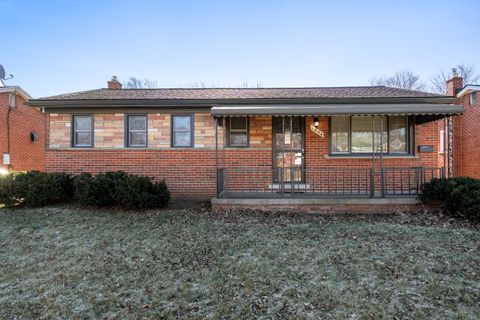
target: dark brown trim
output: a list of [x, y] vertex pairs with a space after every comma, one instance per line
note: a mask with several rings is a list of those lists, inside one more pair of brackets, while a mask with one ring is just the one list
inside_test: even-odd
[[[171, 118], [170, 124], [171, 146], [173, 148], [193, 148], [195, 145], [194, 137], [194, 133], [195, 127], [194, 128], [195, 115], [193, 114], [173, 114], [169, 117]], [[190, 118], [190, 131], [191, 129], [190, 136], [190, 146], [175, 146], [174, 143], [174, 126], [173, 121], [175, 116], [189, 116]]]
[[[72, 114], [71, 117], [71, 142], [70, 144], [72, 148], [94, 148], [94, 114], [84, 114], [80, 113], [78, 114]], [[79, 146], [81, 145], [76, 146], [75, 129], [75, 117], [77, 117], [78, 116], [89, 116], [91, 119], [91, 129], [90, 136], [91, 142], [89, 146], [85, 145]]]
[[[124, 144], [125, 148], [148, 148], [148, 114], [138, 114], [134, 113], [132, 114], [124, 114]], [[146, 119], [146, 128], [145, 130], [146, 134], [146, 138], [145, 145], [139, 146], [131, 146], [130, 143], [129, 121], [129, 119], [130, 115], [131, 116], [144, 116]]]
[[421, 97], [366, 97], [344, 98], [255, 98], [233, 99], [68, 99], [64, 100], [48, 99], [32, 99], [28, 101], [29, 106], [50, 107], [66, 107], [70, 106], [81, 107], [133, 107], [174, 107], [205, 107], [217, 105], [240, 104], [321, 104], [328, 103], [332, 104], [341, 103], [361, 103], [366, 104], [389, 103], [455, 103], [458, 99], [454, 96], [425, 96]]

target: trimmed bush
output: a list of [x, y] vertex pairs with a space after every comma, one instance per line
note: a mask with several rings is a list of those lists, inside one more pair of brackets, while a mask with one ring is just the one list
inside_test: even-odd
[[75, 183], [75, 188], [77, 197], [81, 205], [98, 207], [117, 206], [127, 209], [139, 209], [160, 208], [168, 205], [170, 198], [170, 194], [164, 181], [158, 182], [153, 182], [151, 178], [128, 174], [123, 172], [107, 172], [109, 173], [99, 174], [94, 177], [89, 174], [82, 174], [77, 177]]
[[69, 174], [63, 173], [47, 173], [36, 171], [24, 173], [16, 173], [0, 178], [0, 202], [8, 207], [19, 205], [23, 205], [29, 207], [36, 207], [63, 202], [71, 201], [73, 194], [73, 179]]
[[118, 206], [127, 209], [140, 209], [159, 208], [167, 206], [171, 197], [165, 181], [155, 182], [150, 178], [128, 174], [123, 172], [110, 172], [93, 176], [87, 172], [74, 177], [64, 173], [47, 173], [35, 171], [25, 173], [14, 173], [0, 178], [0, 204], [9, 207], [20, 205], [30, 207], [36, 207], [63, 202], [71, 202], [76, 198], [81, 205], [96, 207]]
[[441, 178], [433, 179], [429, 182], [422, 185], [420, 199], [426, 202], [437, 202], [441, 204], [444, 210], [453, 215], [465, 217], [473, 221], [480, 221], [480, 180], [469, 178], [460, 177], [448, 179]]

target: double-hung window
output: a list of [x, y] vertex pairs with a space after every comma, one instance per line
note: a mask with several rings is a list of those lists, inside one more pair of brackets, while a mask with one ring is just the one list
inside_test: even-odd
[[228, 147], [248, 147], [249, 142], [248, 135], [248, 117], [230, 117], [227, 122], [228, 130]]
[[473, 92], [471, 92], [470, 95], [470, 106], [472, 107], [476, 104], [477, 96], [477, 92], [475, 91]]
[[190, 115], [172, 115], [172, 147], [193, 147], [193, 117]]
[[382, 121], [382, 117], [374, 116], [372, 124], [372, 117], [368, 116], [333, 116], [330, 122], [330, 154], [365, 154], [372, 153], [373, 149], [377, 152], [382, 152], [388, 154], [408, 154], [410, 151], [409, 147], [411, 135], [409, 131], [410, 122], [408, 116], [384, 116]]
[[73, 147], [93, 147], [93, 121], [91, 115], [74, 115], [72, 120], [73, 124], [73, 128], [72, 131], [73, 135], [73, 139], [72, 143]]
[[127, 147], [147, 147], [147, 115], [127, 115], [126, 124], [126, 129], [127, 133], [126, 138], [126, 143]]

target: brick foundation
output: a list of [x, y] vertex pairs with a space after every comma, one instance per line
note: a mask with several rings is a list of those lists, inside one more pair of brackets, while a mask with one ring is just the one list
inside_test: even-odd
[[273, 200], [267, 199], [212, 199], [212, 210], [219, 213], [228, 210], [256, 210], [264, 212], [324, 213], [383, 214], [399, 212], [416, 212], [423, 208], [417, 200], [413, 198], [405, 198], [401, 199], [306, 199], [277, 199]]

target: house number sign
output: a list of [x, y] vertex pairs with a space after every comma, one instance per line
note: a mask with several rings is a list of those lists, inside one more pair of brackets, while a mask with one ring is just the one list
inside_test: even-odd
[[324, 138], [325, 137], [324, 132], [316, 127], [312, 124], [310, 127], [312, 132], [316, 134], [322, 138]]

